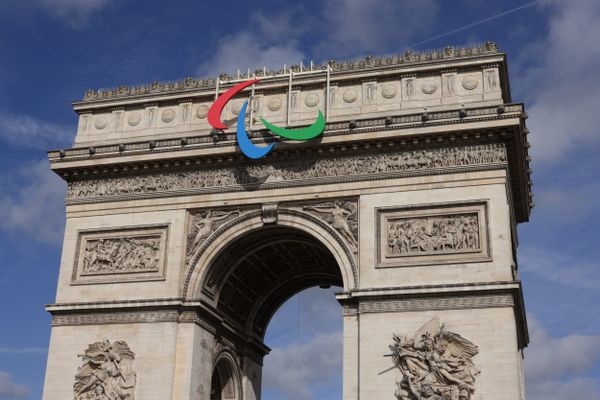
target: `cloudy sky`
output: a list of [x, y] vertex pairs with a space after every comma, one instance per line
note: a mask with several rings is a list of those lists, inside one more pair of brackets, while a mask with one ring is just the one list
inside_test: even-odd
[[[77, 122], [69, 102], [81, 98], [85, 89], [205, 76], [242, 69], [342, 58], [493, 40], [508, 53], [513, 100], [525, 103], [530, 117], [536, 203], [530, 223], [519, 226], [520, 273], [523, 281], [532, 343], [526, 351], [527, 389], [529, 400], [600, 399], [600, 220], [599, 216], [600, 136], [597, 120], [600, 109], [600, 7], [598, 0], [495, 1], [483, 0], [331, 0], [294, 2], [268, 1], [52, 0], [0, 0], [0, 283], [0, 399], [40, 399], [49, 337], [49, 318], [41, 305], [53, 302], [62, 240], [65, 185], [49, 172], [44, 150], [70, 146]], [[266, 360], [263, 384], [266, 400], [341, 399], [341, 315], [331, 291], [312, 289], [286, 302], [270, 325], [266, 342], [274, 349]]]

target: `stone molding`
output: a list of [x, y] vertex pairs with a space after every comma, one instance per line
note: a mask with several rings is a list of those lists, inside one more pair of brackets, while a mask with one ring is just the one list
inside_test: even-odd
[[[498, 106], [487, 106], [441, 111], [427, 111], [427, 121], [422, 119], [423, 113], [408, 114], [395, 116], [368, 118], [352, 121], [327, 122], [323, 137], [331, 137], [370, 132], [379, 132], [398, 129], [407, 129], [426, 126], [448, 125], [477, 122], [516, 117], [527, 118], [522, 103], [503, 104], [501, 113]], [[223, 133], [217, 142], [213, 137], [205, 135], [188, 137], [180, 139], [169, 139], [137, 142], [131, 143], [105, 145], [49, 151], [48, 156], [52, 164], [60, 164], [72, 161], [121, 157], [135, 155], [153, 154], [165, 152], [187, 151], [196, 149], [221, 147], [234, 145], [236, 138], [235, 133]], [[251, 138], [263, 138], [263, 132], [256, 129], [254, 133], [250, 133]], [[60, 175], [66, 178], [74, 175], [61, 172]], [[221, 162], [227, 161], [222, 156]], [[428, 140], [424, 136], [421, 140]], [[210, 161], [215, 164], [216, 159]]]
[[416, 298], [397, 300], [370, 300], [358, 302], [358, 314], [367, 313], [402, 312], [415, 311], [444, 310], [502, 307], [513, 307], [515, 304], [514, 298], [512, 294], [495, 294], [493, 295], [482, 295], [460, 296], [425, 298]]
[[[343, 314], [347, 316], [368, 313], [400, 312], [417, 311], [462, 309], [504, 307], [511, 307], [515, 306], [514, 294], [482, 294], [477, 295], [425, 297], [381, 300], [357, 300], [355, 304], [343, 304]], [[199, 317], [197, 311], [180, 311], [171, 309], [147, 311], [123, 311], [117, 310], [109, 312], [105, 310], [98, 311], [62, 312], [53, 312], [52, 319], [52, 326], [75, 325], [94, 325], [132, 323], [150, 323], [165, 322], [196, 323], [213, 331], [215, 328]]]
[[148, 311], [144, 310], [138, 311], [126, 311], [116, 310], [108, 312], [107, 310], [97, 311], [64, 312], [52, 312], [52, 326], [68, 326], [91, 325], [121, 324], [144, 323], [161, 323], [165, 322], [178, 323], [194, 323], [202, 327], [211, 333], [215, 333], [217, 328], [210, 323], [199, 316], [197, 311], [181, 311], [170, 309]]

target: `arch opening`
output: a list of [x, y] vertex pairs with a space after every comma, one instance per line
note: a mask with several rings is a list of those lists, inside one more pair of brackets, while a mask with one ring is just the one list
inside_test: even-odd
[[224, 356], [217, 359], [212, 374], [211, 383], [210, 400], [241, 400], [240, 385], [240, 378], [236, 369], [229, 358]]
[[211, 264], [202, 286], [214, 292], [214, 304], [221, 315], [257, 337], [263, 338], [269, 321], [278, 308], [288, 299], [300, 291], [312, 287], [344, 286], [342, 272], [334, 256], [321, 241], [304, 231], [293, 227], [277, 225], [259, 228], [248, 232], [235, 239], [224, 248]]

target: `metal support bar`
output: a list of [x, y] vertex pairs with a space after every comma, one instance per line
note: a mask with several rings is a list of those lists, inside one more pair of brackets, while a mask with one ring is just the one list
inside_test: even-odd
[[249, 120], [249, 131], [251, 132], [253, 128], [254, 116], [255, 87], [256, 84], [253, 84], [251, 88], [251, 94], [248, 105], [250, 107]]
[[288, 90], [287, 109], [286, 122], [286, 126], [290, 126], [291, 109], [292, 89], [292, 79], [293, 73], [291, 69], [290, 68], [289, 73]]
[[329, 113], [329, 106], [330, 86], [330, 66], [331, 65], [327, 64], [326, 79], [326, 83], [325, 104], [325, 119], [326, 123], [328, 121]]

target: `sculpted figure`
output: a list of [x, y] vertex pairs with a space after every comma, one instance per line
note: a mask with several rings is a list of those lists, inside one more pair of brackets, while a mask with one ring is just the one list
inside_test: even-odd
[[357, 246], [357, 242], [351, 229], [347, 219], [353, 212], [342, 207], [343, 203], [339, 200], [333, 202], [331, 206], [322, 205], [312, 206], [304, 206], [304, 209], [311, 210], [321, 213], [328, 213], [332, 218], [332, 225], [356, 250]]
[[82, 359], [82, 364], [75, 375], [74, 392], [74, 400], [134, 400], [134, 391], [136, 383], [136, 373], [131, 369], [135, 356], [125, 341], [117, 341], [113, 343], [107, 340], [90, 344], [84, 353], [79, 355]]
[[232, 215], [239, 214], [239, 211], [233, 211], [222, 214], [217, 216], [213, 212], [209, 210], [203, 215], [205, 216], [199, 215], [194, 219], [193, 225], [193, 229], [197, 229], [195, 237], [190, 248], [192, 252], [196, 249], [198, 245], [216, 229], [215, 223], [226, 219]]
[[457, 216], [416, 218], [390, 223], [388, 230], [388, 244], [391, 254], [424, 253], [440, 251], [479, 250], [479, 229], [476, 215], [457, 215]]
[[390, 347], [394, 364], [401, 374], [401, 378], [397, 383], [397, 388], [395, 395], [398, 400], [419, 400], [424, 399], [435, 400], [440, 399], [447, 400], [470, 400], [475, 390], [475, 377], [480, 372], [475, 366], [471, 359], [478, 353], [478, 347], [468, 340], [455, 333], [447, 331], [437, 318], [433, 318], [419, 329], [413, 338], [393, 336], [394, 342]]

